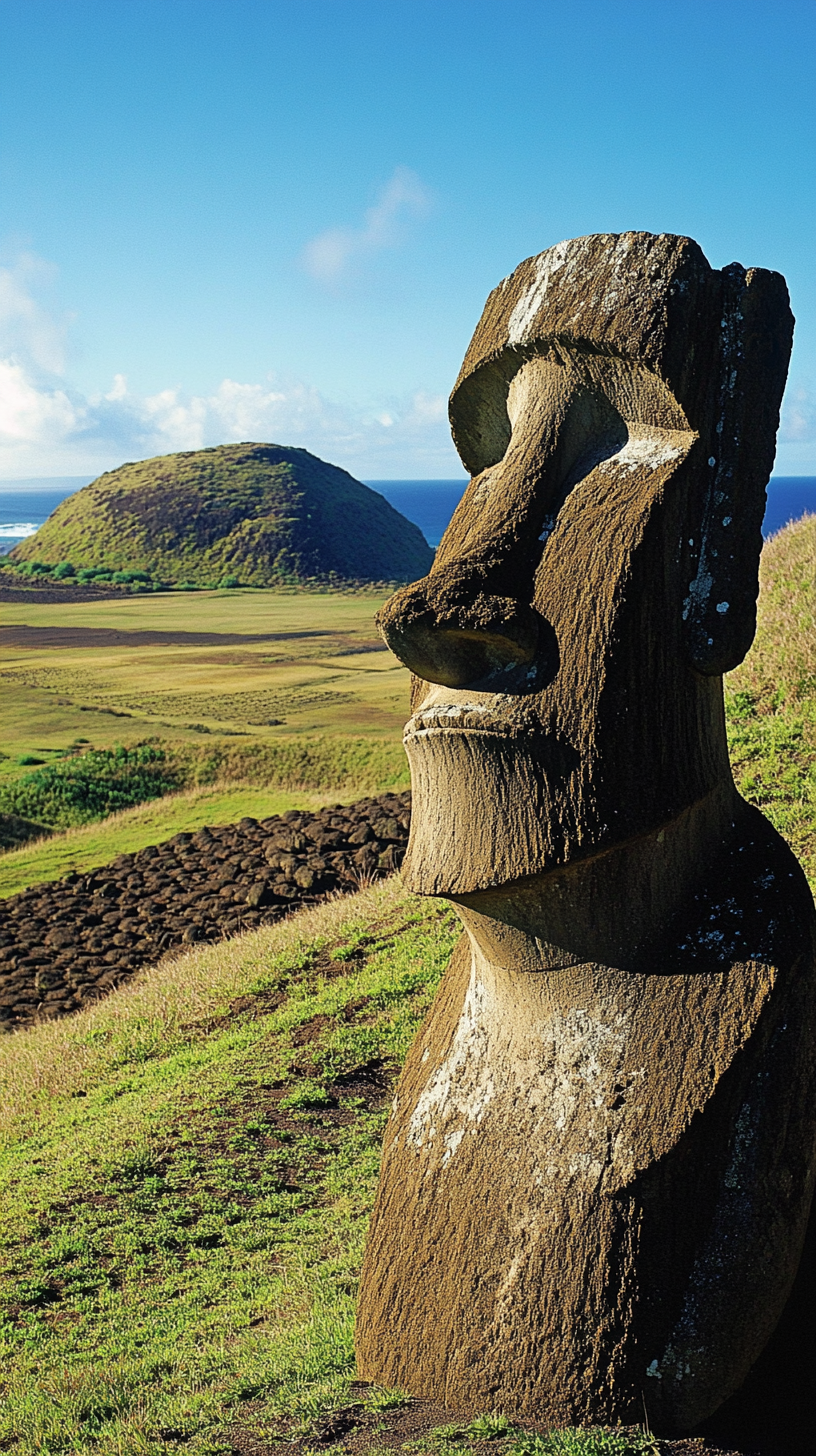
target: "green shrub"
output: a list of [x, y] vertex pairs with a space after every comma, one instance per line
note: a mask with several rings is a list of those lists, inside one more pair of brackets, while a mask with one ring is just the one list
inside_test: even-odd
[[51, 574], [53, 568], [50, 564], [35, 560], [15, 564], [16, 570], [26, 577], [37, 577]]
[[0, 810], [15, 813], [55, 827], [68, 827], [103, 818], [109, 814], [159, 797], [180, 787], [182, 779], [179, 769], [169, 761], [164, 751], [150, 744], [142, 744], [134, 747], [93, 750], [47, 765], [0, 789]]
[[67, 579], [75, 576], [76, 572], [74, 566], [68, 561], [62, 561], [53, 568], [53, 576], [57, 579]]
[[[0, 812], [13, 813], [53, 828], [67, 828], [105, 818], [116, 811], [132, 807], [177, 790], [213, 784], [251, 784], [288, 789], [352, 789], [361, 794], [408, 786], [408, 769], [401, 746], [390, 742], [348, 737], [297, 737], [262, 743], [234, 745], [221, 741], [206, 745], [170, 744], [163, 748], [152, 743], [73, 753], [57, 762], [45, 765], [0, 788]], [[29, 757], [20, 764], [42, 765], [41, 759]], [[84, 747], [88, 740], [75, 738], [73, 748]]]

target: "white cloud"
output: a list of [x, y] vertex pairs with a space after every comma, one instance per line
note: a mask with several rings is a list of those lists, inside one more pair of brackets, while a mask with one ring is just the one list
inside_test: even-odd
[[0, 441], [4, 439], [21, 445], [59, 440], [74, 432], [80, 423], [80, 416], [64, 391], [60, 389], [38, 389], [27, 375], [22, 365], [12, 359], [0, 360]]
[[115, 401], [127, 397], [127, 383], [126, 378], [122, 373], [117, 373], [114, 377], [113, 385], [110, 391], [104, 397], [109, 401]]
[[[263, 384], [224, 379], [209, 393], [191, 394], [172, 386], [146, 396], [130, 391], [125, 374], [117, 372], [108, 391], [85, 397], [60, 377], [66, 328], [35, 299], [35, 290], [53, 272], [29, 256], [11, 268], [0, 270], [0, 478], [98, 473], [129, 460], [224, 443], [251, 440], [303, 447], [366, 478], [459, 475], [461, 470], [448, 433], [444, 398], [419, 391], [404, 399], [381, 398], [364, 407], [337, 403], [302, 381], [269, 377]], [[403, 178], [396, 191], [391, 183], [366, 226], [372, 237], [386, 237], [389, 222], [410, 190]]]
[[799, 379], [789, 381], [783, 402], [774, 471], [774, 475], [807, 476], [816, 475], [816, 393]]
[[408, 217], [423, 215], [430, 203], [430, 196], [417, 175], [408, 168], [398, 167], [387, 184], [382, 188], [375, 204], [366, 212], [363, 224], [360, 228], [337, 227], [326, 230], [308, 242], [303, 253], [303, 262], [307, 272], [323, 283], [336, 283], [354, 261], [374, 254], [397, 243], [400, 237], [400, 223]]
[[10, 266], [0, 266], [0, 357], [30, 361], [36, 368], [55, 374], [62, 374], [64, 367], [64, 352], [68, 321], [67, 316], [59, 319], [37, 300], [36, 294], [53, 283], [57, 270], [51, 265], [29, 253], [24, 253]]
[[781, 416], [780, 443], [811, 442], [816, 441], [816, 398], [811, 390], [800, 384], [791, 384], [786, 391]]
[[124, 376], [118, 374], [109, 392], [91, 398], [35, 381], [18, 363], [0, 361], [0, 477], [99, 472], [131, 459], [246, 440], [301, 446], [364, 477], [457, 475], [462, 471], [449, 438], [444, 397], [418, 392], [408, 398], [366, 408], [332, 402], [313, 387], [298, 381], [243, 383], [226, 378], [209, 394], [188, 394], [174, 387], [144, 397], [129, 391]]

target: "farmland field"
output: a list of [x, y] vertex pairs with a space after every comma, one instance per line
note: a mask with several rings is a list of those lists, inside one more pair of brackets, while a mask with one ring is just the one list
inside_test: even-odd
[[162, 594], [111, 600], [49, 604], [5, 602], [0, 637], [0, 736], [6, 756], [0, 771], [18, 773], [20, 756], [46, 756], [80, 739], [101, 746], [151, 738], [196, 740], [209, 733], [254, 740], [301, 733], [370, 735], [398, 739], [406, 716], [409, 675], [378, 639], [372, 618], [383, 596], [239, 591]]

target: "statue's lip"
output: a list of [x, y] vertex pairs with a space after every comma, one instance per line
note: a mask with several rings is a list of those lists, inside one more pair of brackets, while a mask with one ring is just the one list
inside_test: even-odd
[[436, 734], [448, 734], [466, 732], [477, 732], [515, 736], [522, 725], [509, 721], [508, 718], [485, 705], [476, 703], [436, 704], [416, 712], [404, 727], [404, 740]]

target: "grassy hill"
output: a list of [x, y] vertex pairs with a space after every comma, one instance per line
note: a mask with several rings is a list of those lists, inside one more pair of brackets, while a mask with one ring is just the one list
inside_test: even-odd
[[419, 529], [389, 505], [384, 498], [342, 470], [301, 449], [248, 443], [158, 457], [125, 465], [104, 475], [60, 504], [41, 529], [9, 553], [12, 563], [68, 564], [80, 578], [102, 572], [140, 572], [153, 581], [168, 584], [274, 586], [311, 582], [409, 581], [426, 574], [433, 556]]

